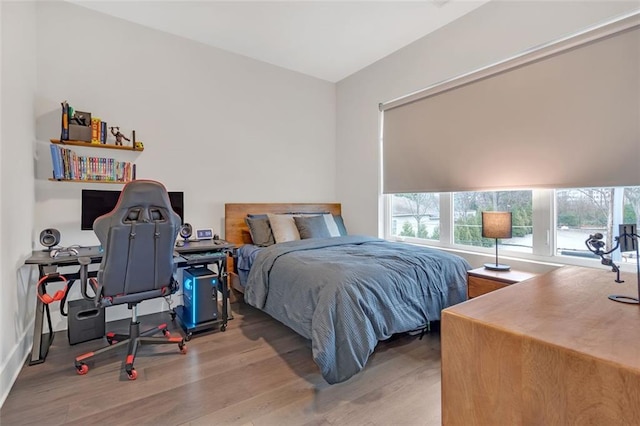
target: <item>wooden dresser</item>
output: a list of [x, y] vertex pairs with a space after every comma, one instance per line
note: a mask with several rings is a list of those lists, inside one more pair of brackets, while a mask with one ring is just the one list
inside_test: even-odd
[[607, 270], [566, 266], [533, 278], [522, 284], [508, 286], [488, 296], [476, 298], [443, 310], [441, 324], [442, 370], [442, 425], [640, 425], [640, 306], [613, 302], [606, 297], [611, 294], [638, 296], [636, 274], [623, 274], [624, 284], [614, 283], [615, 274]]

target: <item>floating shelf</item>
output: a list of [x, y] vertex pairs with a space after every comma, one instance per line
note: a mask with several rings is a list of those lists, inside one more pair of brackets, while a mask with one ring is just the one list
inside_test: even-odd
[[48, 178], [49, 181], [58, 182], [63, 182], [84, 183], [89, 183], [110, 184], [125, 184], [131, 181], [118, 181], [98, 180], [94, 180], [66, 179], [60, 179]]
[[82, 141], [70, 140], [50, 139], [51, 143], [56, 144], [74, 146], [79, 146], [91, 148], [95, 148], [110, 149], [131, 151], [140, 152], [144, 151], [144, 148], [138, 148], [127, 146], [122, 146], [110, 144], [99, 144]]

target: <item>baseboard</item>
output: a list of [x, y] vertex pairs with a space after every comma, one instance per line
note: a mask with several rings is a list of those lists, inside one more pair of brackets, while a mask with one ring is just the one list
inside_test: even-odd
[[0, 368], [0, 408], [1, 408], [9, 394], [12, 387], [25, 364], [26, 360], [30, 353], [33, 342], [32, 335], [26, 331], [33, 330], [34, 321], [33, 320], [25, 327], [25, 331], [17, 343], [9, 354], [5, 363]]

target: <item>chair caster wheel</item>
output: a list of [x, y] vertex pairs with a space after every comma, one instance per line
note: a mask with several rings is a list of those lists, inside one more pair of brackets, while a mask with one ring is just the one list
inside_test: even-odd
[[171, 313], [170, 311], [170, 316], [172, 321], [175, 320], [176, 316], [176, 313], [172, 311]]
[[192, 333], [187, 333], [185, 337], [185, 341], [190, 341], [192, 337]]
[[112, 344], [117, 343], [117, 340], [114, 340], [115, 334], [116, 333], [110, 332], [106, 334], [106, 338], [107, 342], [109, 345], [114, 345]]
[[162, 329], [162, 332], [165, 337], [170, 338], [171, 334], [167, 329]]
[[226, 330], [226, 324], [225, 326], [224, 324], [220, 326], [220, 330], [221, 332], [225, 332]]
[[187, 348], [186, 344], [179, 344], [179, 349], [182, 354], [186, 354], [187, 352]]
[[127, 375], [129, 380], [136, 380], [137, 376], [137, 371], [135, 369], [131, 369], [131, 371], [127, 371]]
[[88, 365], [87, 365], [83, 363], [82, 364], [76, 365], [77, 374], [82, 375], [84, 375], [88, 373], [89, 369]]

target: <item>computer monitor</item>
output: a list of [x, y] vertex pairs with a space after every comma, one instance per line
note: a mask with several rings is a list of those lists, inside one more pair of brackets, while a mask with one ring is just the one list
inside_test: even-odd
[[[81, 230], [93, 230], [93, 222], [100, 216], [112, 211], [118, 201], [121, 191], [113, 190], [94, 190], [82, 189], [81, 220]], [[180, 217], [181, 224], [184, 224], [184, 193], [180, 191], [169, 191], [169, 196], [172, 208]]]

